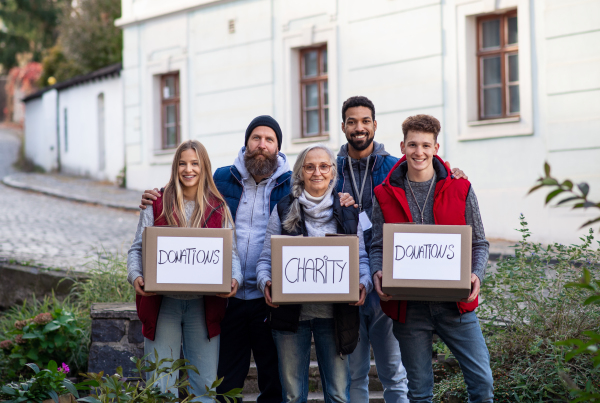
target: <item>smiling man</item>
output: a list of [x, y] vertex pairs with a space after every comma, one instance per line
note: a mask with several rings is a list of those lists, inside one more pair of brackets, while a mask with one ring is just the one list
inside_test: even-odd
[[[453, 180], [449, 169], [437, 154], [439, 149], [437, 138], [441, 128], [439, 121], [430, 115], [416, 115], [406, 119], [402, 126], [404, 137], [401, 143], [401, 150], [405, 157], [398, 161], [382, 184], [376, 187], [372, 218], [373, 234], [370, 255], [370, 263], [374, 286], [381, 300], [382, 309], [393, 321], [393, 333], [399, 343], [403, 363], [407, 373], [410, 402], [432, 402], [434, 378], [431, 363], [433, 333], [438, 334], [458, 360], [466, 382], [470, 402], [493, 402], [493, 382], [488, 352], [475, 311], [480, 285], [485, 275], [489, 253], [489, 244], [486, 240], [476, 197], [470, 183], [465, 179]], [[413, 222], [417, 224], [456, 225], [470, 225], [472, 229], [472, 256], [471, 295], [462, 302], [392, 301], [390, 296], [383, 293], [381, 288], [383, 247], [383, 225], [387, 223]]]

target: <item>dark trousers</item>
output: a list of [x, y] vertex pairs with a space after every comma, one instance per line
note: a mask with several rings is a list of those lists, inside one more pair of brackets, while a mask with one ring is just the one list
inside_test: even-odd
[[223, 383], [217, 388], [217, 393], [224, 393], [235, 388], [243, 388], [245, 379], [248, 374], [252, 352], [257, 369], [260, 394], [256, 403], [282, 403], [282, 389], [280, 384], [277, 353], [271, 330], [265, 321], [268, 311], [267, 306], [263, 298], [251, 300], [243, 300], [230, 297], [225, 317], [221, 323], [220, 348], [218, 370], [218, 377], [224, 377]]

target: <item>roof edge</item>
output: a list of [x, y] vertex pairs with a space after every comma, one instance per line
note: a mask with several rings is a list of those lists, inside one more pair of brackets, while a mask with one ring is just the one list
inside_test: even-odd
[[117, 64], [110, 65], [84, 75], [77, 76], [59, 83], [44, 88], [23, 98], [22, 101], [27, 102], [31, 100], [39, 98], [46, 92], [54, 89], [61, 90], [96, 79], [114, 75], [115, 74], [119, 74], [122, 69], [122, 63], [115, 63]]

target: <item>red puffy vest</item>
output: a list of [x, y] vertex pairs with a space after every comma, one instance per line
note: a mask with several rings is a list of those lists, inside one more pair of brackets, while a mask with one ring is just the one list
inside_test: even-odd
[[[163, 296], [159, 295], [148, 297], [136, 295], [136, 305], [138, 316], [142, 323], [142, 332], [145, 337], [151, 340], [155, 339], [156, 327]], [[213, 296], [204, 296], [205, 320], [209, 339], [219, 335], [221, 331], [220, 324], [226, 313], [227, 299]], [[213, 208], [209, 207], [206, 209], [204, 218], [205, 228], [222, 228], [223, 205], [218, 200], [214, 199], [210, 204], [217, 207]], [[154, 226], [164, 226], [168, 225], [165, 217], [159, 218], [163, 209], [163, 200], [162, 195], [152, 204], [155, 221]]]
[[[433, 209], [435, 224], [440, 225], [466, 225], [465, 213], [466, 200], [470, 187], [470, 182], [464, 179], [451, 179], [451, 173], [440, 157], [435, 156], [447, 172], [446, 178], [437, 182], [434, 193], [434, 202]], [[386, 223], [401, 223], [413, 221], [405, 192], [402, 188], [391, 185], [389, 181], [392, 174], [407, 158], [403, 157], [392, 169], [382, 184], [376, 187], [374, 191], [383, 214]], [[384, 313], [394, 320], [405, 323], [406, 315], [407, 301], [390, 300], [392, 301], [381, 301], [381, 306]], [[478, 297], [472, 303], [457, 302], [458, 308], [461, 314], [475, 310], [478, 305]]]

